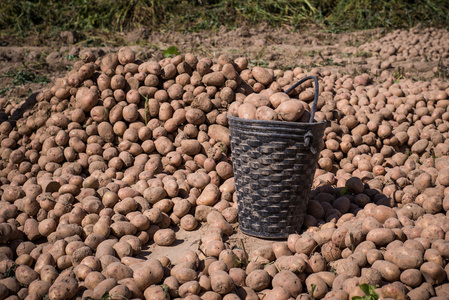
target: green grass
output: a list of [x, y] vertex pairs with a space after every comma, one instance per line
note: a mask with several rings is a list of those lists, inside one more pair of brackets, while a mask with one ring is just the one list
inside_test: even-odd
[[274, 26], [286, 26], [294, 30], [300, 30], [311, 24], [316, 24], [330, 31], [340, 31], [384, 27], [389, 29], [410, 27], [419, 24], [443, 27], [449, 27], [449, 0], [395, 0], [389, 1], [367, 0], [249, 0], [245, 1], [229, 0], [121, 0], [114, 1], [104, 0], [69, 0], [63, 1], [49, 0], [17, 1], [0, 1], [0, 30], [3, 37], [10, 35], [23, 37], [38, 34], [44, 37], [55, 37], [61, 30], [71, 30], [81, 39], [86, 39], [86, 33], [99, 31], [105, 33], [128, 31], [143, 26], [162, 31], [172, 30], [183, 31], [218, 30], [222, 25], [234, 28], [247, 24], [251, 26], [265, 23]]

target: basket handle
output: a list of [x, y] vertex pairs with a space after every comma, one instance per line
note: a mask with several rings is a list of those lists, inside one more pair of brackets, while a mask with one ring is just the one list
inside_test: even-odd
[[[314, 115], [317, 107], [317, 103], [319, 94], [319, 84], [317, 78], [313, 76], [307, 76], [299, 81], [293, 85], [288, 89], [284, 92], [287, 94], [289, 93], [299, 85], [306, 81], [310, 79], [313, 79], [315, 83], [315, 92], [314, 99], [311, 112], [310, 115], [309, 123], [314, 123]], [[305, 135], [305, 147], [309, 148], [312, 153], [312, 154], [316, 154], [317, 150], [312, 146], [313, 134], [309, 130]]]
[[288, 94], [299, 85], [306, 81], [310, 79], [313, 79], [315, 83], [315, 92], [314, 99], [310, 116], [309, 123], [313, 123], [314, 121], [314, 115], [316, 110], [319, 93], [319, 84], [317, 78], [313, 76], [307, 76], [296, 83], [284, 92], [287, 94]]

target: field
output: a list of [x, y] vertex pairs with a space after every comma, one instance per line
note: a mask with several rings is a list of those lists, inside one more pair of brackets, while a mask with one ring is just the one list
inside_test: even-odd
[[[300, 299], [449, 299], [449, 96], [449, 6], [446, 1], [258, 1], [182, 1], [140, 1], [65, 1], [47, 1], [1, 2], [0, 13], [0, 300], [63, 299]], [[280, 138], [271, 144], [244, 137], [238, 157], [227, 117], [252, 120], [277, 121], [284, 126], [299, 126], [310, 119], [315, 93], [314, 81], [307, 81], [290, 90], [293, 84], [308, 76], [315, 76], [320, 84], [314, 121], [326, 123], [322, 138], [311, 137], [317, 169], [291, 172], [286, 162], [297, 169], [303, 153], [288, 156], [296, 146], [312, 158], [303, 136], [282, 140], [286, 133], [274, 131]], [[299, 220], [302, 226], [275, 240], [243, 234], [242, 225], [260, 235], [279, 230]], [[299, 213], [286, 196], [302, 195]], [[246, 186], [239, 186], [237, 175], [255, 180]], [[254, 194], [255, 203], [241, 203], [247, 193]], [[256, 134], [263, 136], [270, 129], [260, 126]], [[304, 181], [293, 180], [310, 177], [310, 192]], [[248, 165], [235, 169], [243, 161]]]

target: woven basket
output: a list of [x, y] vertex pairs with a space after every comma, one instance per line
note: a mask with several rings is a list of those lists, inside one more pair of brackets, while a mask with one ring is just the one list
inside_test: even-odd
[[[228, 116], [229, 126], [231, 133], [231, 146], [238, 207], [239, 226], [241, 231], [246, 234], [262, 238], [279, 239], [287, 238], [289, 234], [299, 232], [303, 223], [306, 211], [309, 194], [313, 180], [320, 151], [322, 147], [324, 130], [327, 122], [313, 123], [301, 123], [272, 121], [250, 120]], [[317, 93], [311, 115], [312, 121], [316, 105]]]

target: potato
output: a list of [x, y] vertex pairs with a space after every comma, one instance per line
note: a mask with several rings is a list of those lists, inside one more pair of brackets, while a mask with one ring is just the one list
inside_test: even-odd
[[171, 229], [160, 229], [154, 234], [153, 239], [157, 245], [162, 246], [168, 246], [172, 244], [176, 240], [176, 236], [174, 231]]
[[393, 241], [395, 238], [394, 232], [391, 229], [387, 228], [377, 228], [369, 231], [366, 237], [366, 240], [374, 242], [378, 247], [381, 246], [385, 246]]
[[94, 91], [86, 87], [83, 87], [79, 88], [76, 94], [76, 99], [77, 107], [81, 109], [85, 112], [89, 112], [98, 102], [98, 94]]
[[145, 290], [145, 289], [153, 284], [157, 284], [162, 280], [164, 273], [162, 266], [159, 262], [152, 260], [152, 263], [147, 263], [141, 266], [134, 270], [133, 275], [134, 280], [136, 284], [141, 290]]
[[242, 103], [238, 108], [238, 117], [244, 119], [252, 119], [252, 120], [256, 119], [256, 115], [257, 109], [252, 103]]
[[229, 128], [217, 124], [213, 124], [208, 127], [208, 132], [209, 137], [217, 141], [223, 142], [229, 149], [230, 145], [230, 132]]
[[247, 286], [256, 291], [260, 291], [268, 287], [270, 283], [271, 279], [270, 275], [264, 270], [255, 270], [248, 274], [246, 278], [245, 282]]
[[273, 77], [272, 75], [267, 69], [255, 66], [252, 70], [252, 73], [255, 79], [259, 82], [266, 86], [268, 86], [273, 81]]
[[277, 287], [281, 287], [285, 289], [290, 295], [292, 297], [297, 297], [302, 291], [302, 284], [300, 280], [297, 275], [290, 271], [286, 270], [281, 270], [273, 279], [272, 284], [274, 288]]
[[230, 292], [234, 289], [235, 286], [233, 281], [229, 274], [224, 271], [218, 270], [210, 274], [211, 286], [212, 290], [222, 295], [226, 294]]
[[303, 258], [302, 258], [298, 256], [281, 256], [283, 257], [279, 257], [276, 261], [276, 264], [279, 268], [281, 270], [288, 270], [298, 274], [304, 271], [306, 267], [306, 263]]
[[74, 297], [75, 296], [78, 289], [78, 282], [73, 277], [67, 276], [60, 276], [56, 282], [50, 287], [48, 295], [50, 300], [63, 299], [68, 300]]
[[112, 278], [116, 280], [120, 280], [125, 278], [129, 278], [133, 277], [133, 270], [120, 262], [111, 262], [105, 269], [105, 274], [107, 278]]
[[197, 275], [196, 271], [192, 269], [187, 267], [183, 267], [179, 265], [176, 266], [178, 266], [177, 268], [173, 268], [171, 272], [171, 275], [175, 277], [180, 284], [183, 284], [187, 282], [192, 281], [197, 279]]
[[40, 280], [36, 280], [31, 283], [30, 284], [28, 288], [28, 292], [30, 295], [34, 295], [33, 294], [43, 298], [48, 292], [51, 286], [51, 283]]
[[31, 283], [39, 278], [39, 274], [28, 266], [26, 265], [20, 265], [16, 268], [15, 273], [15, 275], [17, 279], [18, 282], [22, 284], [27, 286], [31, 284]]
[[422, 280], [422, 276], [420, 271], [416, 269], [409, 269], [405, 270], [401, 273], [400, 278], [401, 282], [413, 288], [418, 286], [421, 284]]
[[445, 279], [446, 278], [446, 274], [441, 266], [433, 262], [426, 262], [421, 265], [420, 270], [425, 280], [429, 283], [433, 285], [442, 283]]
[[[324, 280], [316, 274], [312, 274], [307, 277], [305, 284], [306, 283], [307, 288], [308, 292], [313, 290], [313, 292], [312, 296], [316, 299], [320, 299], [324, 297], [328, 292], [328, 287]], [[312, 284], [314, 285], [314, 289], [312, 288]]]
[[133, 235], [137, 232], [137, 228], [131, 223], [126, 221], [120, 221], [113, 223], [110, 227], [113, 234], [118, 237], [121, 237], [125, 235]]
[[372, 266], [372, 268], [379, 271], [380, 272], [383, 279], [392, 282], [398, 280], [400, 276], [400, 271], [398, 267], [394, 264], [390, 262], [386, 261], [375, 261]]
[[392, 262], [396, 265], [401, 269], [405, 270], [406, 269], [417, 269], [423, 264], [424, 260], [423, 254], [419, 250], [415, 250], [404, 247], [400, 247], [395, 249], [392, 257]]
[[201, 289], [200, 285], [198, 281], [190, 281], [183, 284], [179, 287], [179, 296], [183, 297], [184, 299], [186, 296], [193, 295], [197, 295], [200, 293]]
[[155, 285], [151, 285], [151, 286], [146, 289], [145, 288], [144, 295], [145, 299], [152, 299], [165, 300], [169, 300], [170, 298], [168, 294], [161, 286]]
[[117, 281], [113, 278], [107, 278], [101, 282], [96, 286], [95, 287], [93, 291], [93, 298], [99, 299], [100, 298], [107, 292], [117, 285]]
[[301, 102], [297, 100], [292, 99], [281, 103], [275, 110], [276, 114], [277, 113], [280, 120], [293, 122], [298, 120], [303, 115], [305, 110], [304, 107]]
[[196, 200], [196, 204], [199, 205], [204, 205], [211, 206], [215, 204], [218, 201], [220, 193], [219, 189], [216, 185], [211, 183], [212, 184], [207, 184], [204, 188], [201, 194]]

